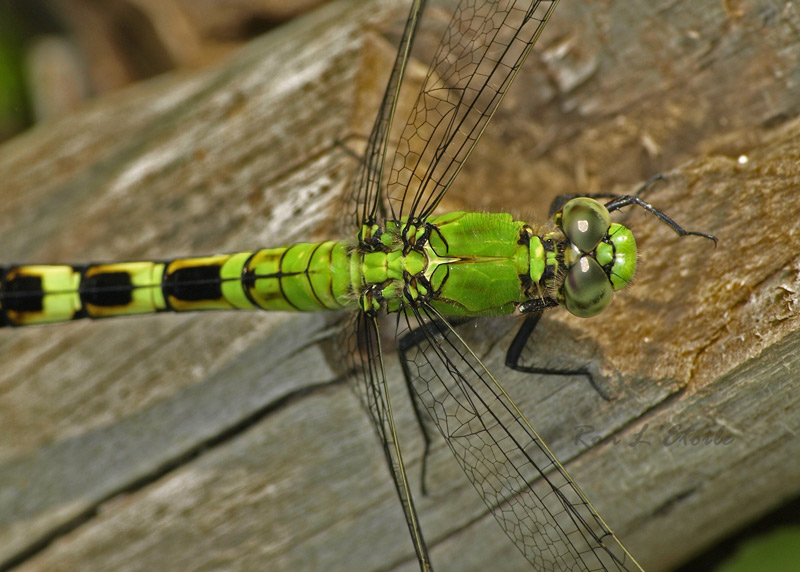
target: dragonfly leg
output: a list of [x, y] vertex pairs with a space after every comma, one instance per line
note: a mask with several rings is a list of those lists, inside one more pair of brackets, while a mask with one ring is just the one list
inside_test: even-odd
[[547, 368], [523, 365], [519, 363], [522, 353], [542, 315], [542, 310], [527, 313], [523, 322], [507, 351], [505, 365], [510, 368], [521, 372], [553, 375], [574, 376], [584, 376], [592, 387], [603, 400], [612, 401], [611, 396], [599, 385], [587, 368], [583, 367], [575, 369]]
[[635, 205], [640, 207], [658, 218], [680, 236], [688, 236], [690, 235], [703, 237], [713, 241], [716, 247], [718, 239], [714, 236], [709, 234], [696, 231], [688, 231], [683, 228], [676, 222], [664, 213], [641, 199], [638, 195], [647, 187], [642, 187], [633, 195], [623, 195], [617, 197], [605, 205], [605, 206], [610, 213], [625, 207]]
[[680, 236], [700, 236], [713, 241], [716, 247], [718, 240], [715, 236], [697, 231], [687, 231], [667, 215], [640, 198], [641, 195], [653, 187], [655, 183], [666, 180], [665, 176], [659, 173], [649, 178], [631, 195], [619, 195], [611, 193], [577, 194], [565, 194], [556, 196], [551, 203], [549, 211], [550, 217], [562, 208], [570, 199], [582, 197], [597, 199], [602, 198], [608, 198], [613, 199], [604, 205], [610, 213], [628, 206], [635, 205], [640, 207], [654, 215], [673, 230]]
[[[620, 197], [621, 195], [613, 193], [594, 193], [588, 194], [570, 193], [555, 196], [549, 207], [549, 217], [559, 210], [570, 200], [576, 198], [609, 199], [615, 199]], [[638, 197], [643, 193], [647, 191], [655, 185], [655, 183], [667, 180], [663, 174], [659, 173], [652, 176], [648, 179], [635, 191], [633, 196]]]
[[661, 173], [657, 173], [649, 178], [635, 191], [634, 196], [639, 197], [643, 193], [649, 190], [654, 187], [657, 182], [666, 181], [666, 177]]
[[423, 495], [427, 495], [426, 475], [427, 465], [427, 460], [429, 455], [431, 443], [431, 438], [428, 427], [425, 424], [422, 412], [422, 405], [417, 397], [412, 385], [412, 375], [409, 366], [409, 360], [406, 353], [427, 339], [426, 334], [423, 328], [431, 326], [426, 324], [418, 327], [408, 332], [398, 339], [397, 344], [397, 349], [406, 387], [413, 407], [415, 417], [423, 438], [423, 451], [421, 469], [421, 491]]
[[351, 134], [341, 138], [335, 138], [333, 144], [334, 148], [338, 148], [341, 149], [348, 155], [352, 158], [360, 162], [363, 158], [363, 156], [348, 146], [346, 141], [349, 139], [366, 140], [367, 138], [361, 135], [355, 134]]
[[[422, 343], [427, 341], [431, 335], [435, 336], [442, 332], [449, 332], [449, 327], [440, 320], [433, 320], [404, 334], [397, 342], [397, 349], [406, 387], [412, 403], [415, 416], [423, 438], [423, 451], [421, 467], [421, 491], [423, 495], [427, 495], [427, 461], [429, 456], [431, 443], [430, 428], [426, 425], [421, 403], [412, 385], [413, 376], [410, 370], [408, 352]], [[467, 318], [459, 320], [451, 320], [452, 325], [458, 325], [468, 322], [472, 318]]]

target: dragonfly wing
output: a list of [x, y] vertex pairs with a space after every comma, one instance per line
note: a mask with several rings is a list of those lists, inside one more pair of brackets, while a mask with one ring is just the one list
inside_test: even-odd
[[389, 394], [386, 383], [383, 356], [380, 343], [377, 319], [359, 311], [345, 326], [341, 334], [341, 347], [347, 348], [348, 369], [355, 374], [357, 381], [356, 386], [363, 405], [368, 411], [382, 446], [406, 519], [422, 572], [431, 569], [430, 560], [422, 533], [408, 482], [394, 422]]
[[402, 134], [388, 180], [387, 195], [392, 218], [411, 217], [422, 219], [430, 215], [452, 183], [498, 106], [556, 6], [558, 0], [500, 0], [492, 2], [472, 0], [462, 0], [455, 11], [429, 69], [425, 82]]
[[425, 333], [424, 340], [405, 352], [413, 390], [432, 418], [465, 472], [501, 526], [536, 570], [581, 571], [610, 570], [642, 570], [617, 539], [508, 395], [444, 317], [430, 306], [408, 307], [417, 323], [408, 318], [405, 322], [409, 328], [420, 327]]
[[360, 228], [366, 221], [375, 222], [385, 219], [385, 208], [380, 191], [390, 128], [393, 120], [399, 93], [406, 66], [426, 0], [415, 0], [412, 4], [389, 80], [358, 171], [351, 180], [349, 191], [346, 195], [349, 199], [353, 209], [348, 228], [342, 230], [351, 233], [353, 228]]

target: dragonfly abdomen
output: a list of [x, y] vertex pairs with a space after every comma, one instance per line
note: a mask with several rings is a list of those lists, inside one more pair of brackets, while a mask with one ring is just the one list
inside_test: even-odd
[[39, 265], [0, 267], [0, 326], [19, 326], [70, 321], [83, 318], [98, 318], [175, 311], [255, 309], [293, 311], [314, 311], [339, 309], [348, 305], [350, 298], [349, 256], [345, 242], [327, 241], [204, 257], [183, 258], [166, 261], [141, 261], [77, 266], [63, 265]]

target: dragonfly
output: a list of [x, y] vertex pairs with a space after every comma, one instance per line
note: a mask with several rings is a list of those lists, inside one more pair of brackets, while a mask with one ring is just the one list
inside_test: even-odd
[[558, 0], [477, 2], [466, 0], [458, 2], [391, 158], [389, 136], [404, 75], [426, 2], [413, 1], [384, 96], [360, 166], [346, 194], [350, 215], [342, 217], [339, 239], [201, 257], [77, 265], [15, 265], [0, 269], [0, 325], [11, 327], [153, 313], [209, 310], [350, 311], [338, 341], [381, 443], [421, 570], [432, 570], [401, 448], [386, 379], [382, 330], [392, 323], [402, 370], [421, 429], [433, 422], [500, 526], [536, 570], [637, 570], [641, 569], [499, 383], [465, 341], [458, 326], [480, 317], [516, 314], [525, 319], [509, 353], [509, 366], [536, 372], [518, 361], [544, 310], [560, 305], [576, 316], [593, 317], [608, 307], [615, 293], [629, 284], [636, 270], [636, 246], [631, 230], [611, 220], [611, 214], [631, 205], [645, 209], [682, 236], [695, 235], [714, 240], [710, 235], [686, 230], [637, 195], [565, 197], [555, 205], [551, 224], [545, 231], [505, 213], [437, 212], [438, 206], [453, 183], [555, 9]]

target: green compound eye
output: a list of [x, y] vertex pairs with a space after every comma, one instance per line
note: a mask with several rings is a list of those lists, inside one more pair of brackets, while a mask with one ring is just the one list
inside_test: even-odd
[[605, 272], [597, 262], [589, 256], [583, 256], [569, 269], [563, 287], [565, 301], [564, 305], [570, 313], [579, 317], [589, 317], [599, 314], [609, 305], [613, 297], [613, 288]]
[[610, 216], [605, 207], [594, 199], [584, 198], [572, 199], [564, 205], [561, 223], [562, 228], [569, 241], [583, 252], [592, 252], [607, 232], [610, 225]]

